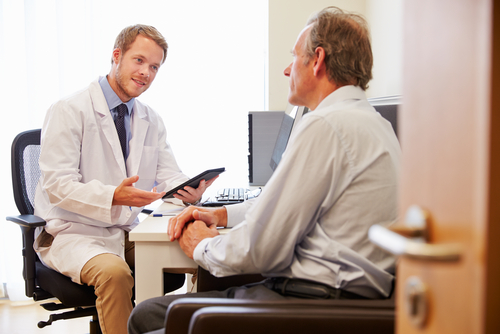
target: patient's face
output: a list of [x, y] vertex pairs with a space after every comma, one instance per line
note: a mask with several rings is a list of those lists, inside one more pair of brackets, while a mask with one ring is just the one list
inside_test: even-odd
[[308, 57], [304, 49], [306, 36], [310, 33], [311, 26], [307, 26], [300, 34], [292, 51], [293, 61], [284, 71], [285, 76], [289, 77], [289, 91], [288, 100], [290, 104], [300, 106], [308, 106], [312, 91], [311, 90], [311, 80], [314, 72], [313, 67], [314, 62], [312, 60], [308, 62]]
[[135, 41], [131, 45], [130, 49], [123, 53], [120, 52], [120, 57], [116, 68], [114, 85], [110, 82], [112, 87], [123, 102], [129, 101], [132, 98], [139, 96], [148, 89], [154, 80], [164, 56], [163, 49], [151, 39], [138, 35]]

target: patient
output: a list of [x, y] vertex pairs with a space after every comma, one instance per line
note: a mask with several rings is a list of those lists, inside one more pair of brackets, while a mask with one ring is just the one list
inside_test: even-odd
[[[133, 334], [154, 331], [164, 327], [165, 313], [170, 303], [177, 298], [206, 297], [271, 300], [297, 298], [377, 299], [389, 297], [392, 287], [395, 259], [368, 241], [368, 229], [374, 224], [396, 220], [397, 213], [397, 195], [400, 153], [400, 147], [390, 124], [380, 116], [368, 102], [365, 93], [371, 74], [373, 62], [369, 34], [366, 21], [358, 15], [344, 12], [336, 7], [328, 7], [312, 17], [299, 35], [292, 52], [293, 60], [283, 73], [289, 78], [289, 102], [293, 105], [308, 107], [312, 111], [303, 117], [292, 137], [278, 167], [258, 198], [241, 204], [212, 209], [191, 207], [170, 221], [169, 232], [172, 240], [178, 239], [181, 247], [186, 254], [215, 276], [258, 273], [268, 278], [262, 282], [220, 291], [212, 291], [185, 295], [157, 297], [140, 303], [133, 311], [129, 320], [129, 333]], [[234, 227], [224, 237], [218, 233], [216, 226]]]

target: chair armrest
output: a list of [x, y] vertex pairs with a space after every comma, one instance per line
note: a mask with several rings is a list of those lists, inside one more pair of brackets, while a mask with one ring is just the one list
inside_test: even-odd
[[25, 280], [25, 293], [27, 297], [33, 297], [37, 289], [35, 280], [36, 274], [36, 268], [35, 263], [38, 259], [33, 247], [34, 241], [35, 228], [46, 225], [46, 221], [37, 216], [25, 214], [26, 215], [10, 216], [6, 217], [7, 221], [12, 221], [20, 226], [22, 231], [23, 245], [22, 256], [23, 254], [23, 276]]
[[361, 311], [366, 310], [385, 310], [393, 314], [395, 308], [394, 299], [374, 300], [335, 300], [331, 299], [327, 300], [296, 299], [267, 301], [257, 300], [235, 299], [208, 298], [183, 298], [173, 301], [169, 306], [166, 315], [165, 333], [171, 334], [184, 333], [188, 333], [189, 324], [194, 313], [203, 308], [216, 306], [232, 308], [237, 307], [266, 308], [284, 309], [288, 310], [293, 309], [336, 309], [357, 310]]
[[192, 334], [225, 333], [238, 333], [245, 334], [265, 332], [274, 333], [329, 333], [333, 332], [337, 334], [370, 333], [390, 334], [394, 333], [395, 312], [389, 310], [325, 309], [311, 309], [307, 307], [289, 309], [276, 307], [219, 307], [202, 308], [194, 313], [191, 320], [188, 333]]
[[40, 226], [45, 226], [46, 224], [45, 220], [39, 217], [34, 215], [25, 214], [23, 215], [11, 216], [7, 216], [6, 219], [15, 223], [21, 226], [22, 227], [34, 228]]
[[265, 279], [264, 277], [259, 274], [249, 274], [237, 275], [222, 277], [216, 277], [211, 274], [206, 270], [199, 266], [198, 265], [197, 286], [197, 291], [200, 292], [218, 290], [216, 291], [221, 291], [225, 290], [230, 287], [246, 285], [247, 284], [259, 282]]

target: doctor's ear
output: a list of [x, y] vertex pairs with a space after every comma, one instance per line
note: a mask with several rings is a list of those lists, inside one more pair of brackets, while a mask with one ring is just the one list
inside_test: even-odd
[[114, 64], [118, 64], [120, 60], [121, 54], [121, 50], [120, 48], [116, 48], [115, 50], [114, 48], [112, 55], [112, 59]]

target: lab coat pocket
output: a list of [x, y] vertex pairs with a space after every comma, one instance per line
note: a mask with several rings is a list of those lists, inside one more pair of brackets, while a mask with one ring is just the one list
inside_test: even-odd
[[33, 247], [34, 245], [35, 252], [39, 254], [43, 257], [45, 255], [46, 255], [50, 248], [54, 239], [54, 238], [51, 234], [47, 233], [45, 229], [43, 227], [40, 233], [36, 238]]
[[36, 239], [37, 248], [48, 247], [50, 247], [51, 246], [54, 239], [54, 238], [51, 234], [47, 233], [45, 229], [42, 230], [42, 231]]

